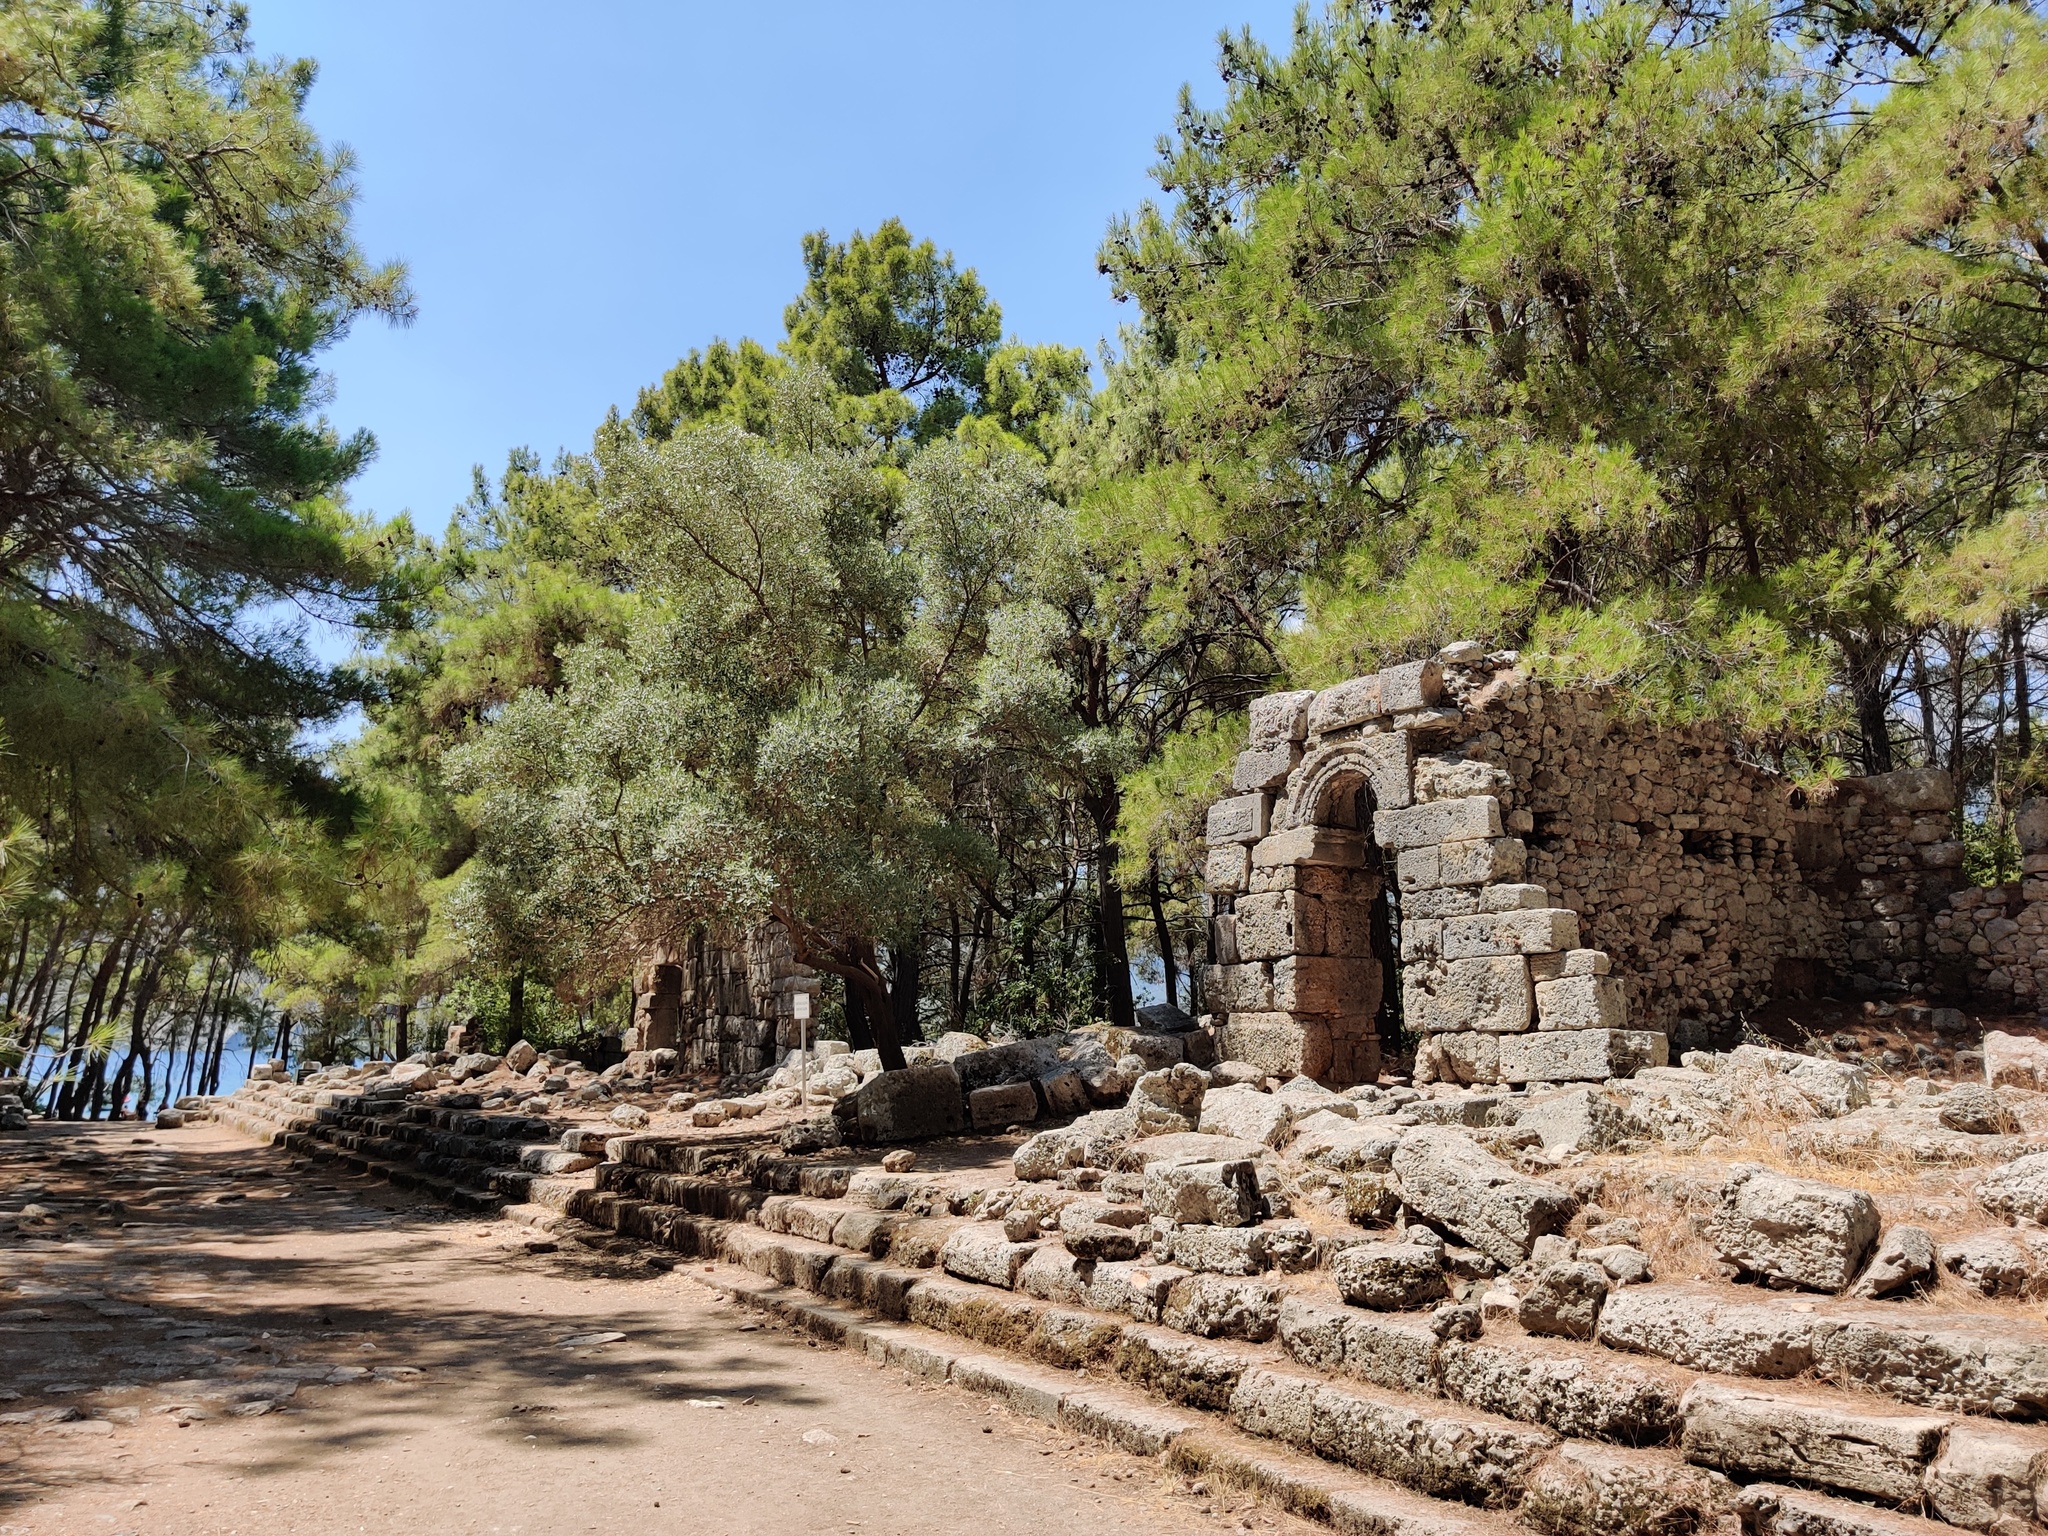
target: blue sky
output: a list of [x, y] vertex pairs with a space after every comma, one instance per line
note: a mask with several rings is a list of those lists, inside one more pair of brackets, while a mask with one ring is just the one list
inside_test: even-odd
[[800, 284], [799, 236], [818, 227], [842, 236], [894, 214], [980, 272], [1015, 335], [1094, 348], [1123, 318], [1093, 260], [1108, 218], [1147, 196], [1155, 137], [1170, 128], [1181, 84], [1217, 102], [1216, 33], [1246, 25], [1278, 45], [1291, 30], [1292, 0], [1102, 0], [999, 7], [957, 3], [710, 5], [607, 0], [576, 6], [434, 0], [252, 0], [252, 39], [259, 53], [314, 57], [322, 69], [307, 112], [325, 138], [351, 145], [360, 160], [359, 232], [372, 255], [410, 264], [421, 315], [408, 330], [367, 322], [324, 359], [336, 385], [328, 413], [340, 428], [373, 430], [381, 454], [351, 492], [356, 505], [386, 516], [404, 509], [438, 533], [480, 461], [495, 473], [512, 447], [582, 449], [608, 406], [626, 406], [682, 352], [717, 335], [779, 337], [781, 309]]

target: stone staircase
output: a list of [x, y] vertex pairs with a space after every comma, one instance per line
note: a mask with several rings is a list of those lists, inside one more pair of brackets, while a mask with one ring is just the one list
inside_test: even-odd
[[426, 1102], [321, 1091], [312, 1102], [254, 1090], [212, 1100], [207, 1112], [217, 1121], [243, 1134], [318, 1164], [336, 1165], [353, 1173], [380, 1177], [398, 1187], [418, 1191], [461, 1211], [492, 1215], [511, 1203], [551, 1199], [565, 1204], [571, 1193], [589, 1182], [570, 1177], [599, 1163], [596, 1153], [565, 1151], [549, 1121], [517, 1114], [489, 1114]]
[[613, 1233], [708, 1262], [719, 1287], [903, 1368], [975, 1384], [997, 1359], [1025, 1373], [1027, 1387], [983, 1386], [1069, 1427], [1104, 1390], [1137, 1395], [1124, 1414], [1152, 1428], [1116, 1430], [1197, 1469], [1207, 1458], [1284, 1458], [1237, 1480], [1295, 1489], [1281, 1500], [1347, 1530], [1465, 1532], [1510, 1516], [1551, 1536], [1677, 1536], [1737, 1519], [1747, 1536], [1903, 1536], [1958, 1526], [2014, 1536], [2036, 1524], [2035, 1485], [2048, 1470], [2048, 1434], [2020, 1422], [2048, 1417], [2048, 1332], [2032, 1322], [1729, 1288], [1652, 1285], [1618, 1289], [1592, 1342], [1534, 1337], [1496, 1318], [1479, 1330], [1441, 1312], [1374, 1312], [1343, 1303], [1323, 1269], [1236, 1277], [1147, 1262], [1078, 1260], [1057, 1239], [1011, 1239], [1001, 1222], [955, 1214], [962, 1197], [916, 1175], [785, 1157], [770, 1147], [644, 1136], [615, 1138], [590, 1187], [528, 1209], [530, 1218], [601, 1244]]

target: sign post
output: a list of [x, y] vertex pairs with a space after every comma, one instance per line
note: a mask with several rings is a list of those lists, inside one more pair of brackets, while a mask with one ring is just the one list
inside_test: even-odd
[[808, 1028], [811, 1009], [811, 997], [808, 992], [800, 991], [793, 995], [793, 1011], [799, 1025], [801, 1113], [808, 1116], [808, 1073], [809, 1051]]

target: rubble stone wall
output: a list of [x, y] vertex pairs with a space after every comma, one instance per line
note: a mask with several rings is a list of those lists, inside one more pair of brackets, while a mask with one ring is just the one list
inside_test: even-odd
[[634, 1023], [628, 1049], [677, 1048], [688, 1067], [727, 1074], [760, 1072], [772, 1068], [800, 1039], [793, 998], [800, 993], [812, 995], [814, 1017], [821, 978], [795, 960], [786, 929], [771, 920], [757, 925], [734, 943], [722, 944], [701, 932], [680, 948], [656, 948], [642, 957], [636, 969]]
[[[1377, 907], [1398, 924], [1402, 1008], [1408, 1027], [1424, 1036], [1417, 1075], [1469, 1083], [1609, 1079], [1727, 1037], [1742, 1011], [1776, 997], [1919, 991], [2003, 1008], [2037, 1005], [2048, 989], [2048, 809], [2023, 814], [2027, 879], [2001, 891], [1964, 890], [1948, 775], [1923, 769], [1845, 781], [1814, 794], [1740, 757], [1731, 739], [1710, 727], [1663, 728], [1626, 717], [1610, 695], [1545, 686], [1519, 669], [1514, 656], [1468, 644], [1323, 691], [1274, 694], [1255, 702], [1231, 795], [1210, 810], [1206, 882], [1212, 903], [1211, 962], [1204, 979], [1223, 1054], [1333, 1082], [1367, 1080], [1378, 1063], [1369, 1025], [1394, 964], [1364, 941]], [[1390, 872], [1398, 891], [1380, 901]]]

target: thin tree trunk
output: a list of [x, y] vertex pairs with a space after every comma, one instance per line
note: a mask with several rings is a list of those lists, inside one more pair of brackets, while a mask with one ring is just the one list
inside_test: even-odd
[[921, 954], [921, 938], [914, 938], [905, 943], [891, 946], [891, 975], [890, 994], [891, 1016], [898, 1044], [920, 1042], [923, 1038], [919, 1015], [922, 979]]
[[394, 1018], [394, 1036], [393, 1059], [402, 1062], [410, 1053], [409, 1030], [409, 1015], [411, 1004], [401, 999], [396, 1006]]
[[1155, 927], [1155, 941], [1162, 963], [1165, 1002], [1170, 1007], [1179, 1008], [1179, 972], [1175, 956], [1171, 931], [1164, 908], [1158, 865], [1155, 857], [1150, 866], [1147, 881], [1149, 904]]
[[1931, 768], [1936, 764], [1940, 755], [1937, 725], [1930, 678], [1926, 663], [1924, 641], [1916, 640], [1912, 650], [1914, 686], [1918, 700], [1924, 749], [1924, 763]]
[[526, 977], [523, 970], [514, 975], [508, 986], [509, 1019], [508, 1026], [513, 1042], [525, 1038], [525, 999]]
[[862, 1051], [875, 1048], [874, 1039], [867, 1022], [866, 999], [858, 988], [849, 981], [845, 984], [845, 1014], [849, 1043], [853, 1050]]
[[1096, 920], [1097, 999], [1109, 1023], [1118, 1027], [1134, 1027], [1135, 1005], [1131, 982], [1123, 896], [1114, 874], [1117, 851], [1114, 834], [1121, 799], [1113, 784], [1101, 791], [1085, 797], [1096, 836], [1092, 859], [1097, 912]]
[[2015, 745], [2019, 756], [2023, 762], [2032, 752], [2031, 687], [2026, 644], [2026, 624], [2023, 614], [2016, 612], [2008, 620], [2014, 680]]
[[[81, 1083], [76, 1064], [84, 1057], [91, 1032], [97, 1025], [115, 969], [125, 959], [132, 968], [132, 946], [129, 941], [139, 924], [138, 920], [119, 930], [106, 949], [77, 1022], [65, 1035], [57, 1058], [65, 1077], [58, 1090], [55, 1105], [55, 1119], [66, 1120], [77, 1118], [75, 1110], [82, 1101]], [[124, 990], [128, 969], [122, 969], [122, 982]]]

